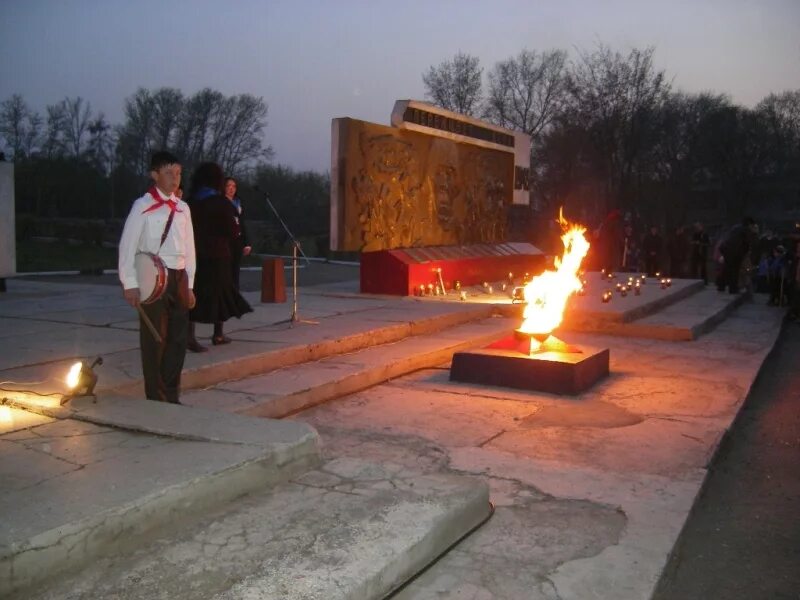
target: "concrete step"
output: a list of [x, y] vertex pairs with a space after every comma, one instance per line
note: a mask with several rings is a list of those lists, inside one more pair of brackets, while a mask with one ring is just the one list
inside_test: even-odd
[[672, 341], [691, 341], [711, 331], [723, 321], [747, 299], [746, 294], [731, 294], [720, 292], [713, 288], [707, 288], [650, 316], [622, 325], [620, 335]]
[[0, 426], [0, 482], [0, 596], [31, 587], [46, 577], [79, 568], [107, 554], [131, 549], [156, 531], [170, 531], [187, 516], [213, 510], [242, 495], [286, 481], [320, 465], [319, 436], [312, 427], [298, 422], [255, 419], [151, 401], [135, 401], [122, 398], [76, 399], [65, 408], [12, 398], [5, 400], [12, 421], [19, 415], [18, 426]]
[[[276, 325], [232, 332], [233, 345], [215, 347], [213, 352], [189, 355], [182, 376], [182, 388], [186, 390], [204, 388], [226, 380], [239, 379], [325, 358], [354, 352], [374, 346], [436, 333], [466, 323], [487, 318], [492, 314], [492, 305], [447, 305], [410, 299], [405, 303], [331, 317], [316, 323], [304, 323]], [[132, 378], [129, 373], [140, 373], [138, 350], [130, 357], [135, 364], [127, 364], [118, 358], [123, 375], [119, 377], [103, 377], [98, 387], [99, 392], [141, 397], [141, 378]], [[254, 352], [254, 345], [263, 348], [266, 343], [269, 349]]]
[[518, 324], [517, 320], [495, 317], [477, 322], [456, 326], [444, 331], [410, 337], [394, 343], [371, 346], [358, 351], [291, 366], [262, 375], [226, 382], [205, 390], [185, 392], [181, 397], [184, 404], [256, 416], [278, 418], [342, 396], [360, 391], [392, 379], [421, 369], [433, 367], [449, 361], [455, 352], [490, 343], [509, 334]]
[[28, 598], [39, 600], [75, 600], [92, 598], [198, 600], [268, 599], [273, 600], [378, 600], [390, 594], [491, 515], [487, 484], [479, 480], [452, 475], [417, 475], [390, 463], [377, 465], [354, 459], [339, 459], [273, 490], [248, 496], [194, 524], [175, 537], [163, 537], [129, 555], [103, 558], [75, 577], [61, 578]]
[[714, 288], [706, 288], [669, 305], [656, 313], [630, 322], [603, 320], [591, 323], [583, 322], [579, 328], [567, 324], [561, 329], [623, 336], [671, 341], [692, 341], [712, 330], [745, 301], [747, 295], [720, 293]]

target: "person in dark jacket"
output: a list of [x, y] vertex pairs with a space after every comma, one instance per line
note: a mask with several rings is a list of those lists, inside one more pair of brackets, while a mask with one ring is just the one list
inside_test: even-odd
[[751, 246], [756, 228], [754, 220], [746, 216], [741, 223], [733, 227], [719, 246], [719, 250], [722, 257], [722, 272], [718, 284], [718, 290], [723, 292], [727, 288], [730, 294], [739, 293], [739, 280], [742, 263]]
[[708, 281], [707, 271], [708, 253], [710, 245], [710, 239], [708, 233], [704, 231], [704, 225], [700, 222], [694, 223], [694, 231], [691, 238], [690, 273], [690, 278], [699, 278], [703, 280], [705, 285]]
[[242, 257], [250, 255], [252, 248], [248, 239], [243, 210], [241, 201], [237, 194], [237, 183], [235, 178], [226, 176], [224, 184], [224, 192], [225, 196], [234, 206], [236, 218], [236, 230], [231, 250], [232, 258], [232, 270], [234, 282], [237, 289], [240, 289], [240, 269]]
[[199, 165], [193, 177], [188, 201], [191, 211], [197, 256], [197, 270], [194, 289], [197, 303], [190, 313], [190, 319], [193, 324], [188, 348], [196, 353], [207, 350], [198, 343], [194, 334], [194, 323], [210, 323], [214, 325], [212, 344], [217, 345], [230, 343], [231, 339], [223, 334], [223, 323], [232, 317], [238, 318], [253, 310], [235, 287], [231, 265], [231, 250], [237, 235], [236, 213], [233, 205], [222, 193], [224, 177], [222, 169], [218, 164], [209, 162]]
[[663, 239], [659, 233], [658, 227], [653, 224], [650, 228], [649, 233], [644, 236], [642, 243], [642, 250], [644, 257], [645, 270], [648, 276], [653, 277], [656, 273], [661, 271], [660, 266], [661, 255], [663, 250]]
[[681, 225], [676, 227], [674, 232], [669, 238], [667, 243], [670, 262], [670, 268], [669, 272], [671, 277], [678, 278], [685, 277], [690, 246], [685, 227]]

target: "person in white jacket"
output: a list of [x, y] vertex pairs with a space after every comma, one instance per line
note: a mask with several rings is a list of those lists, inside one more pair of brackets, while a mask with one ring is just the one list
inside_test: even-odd
[[[154, 184], [145, 195], [135, 200], [124, 226], [119, 246], [118, 270], [125, 300], [135, 308], [139, 306], [154, 326], [161, 339], [157, 340], [140, 315], [140, 348], [146, 395], [148, 399], [179, 404], [180, 382], [186, 351], [189, 320], [188, 313], [195, 303], [193, 290], [196, 261], [193, 229], [189, 206], [175, 195], [181, 182], [181, 165], [179, 160], [170, 153], [162, 151], [152, 155], [150, 174]], [[168, 274], [164, 294], [154, 302], [142, 305], [134, 257], [141, 252], [157, 254], [165, 264]]]

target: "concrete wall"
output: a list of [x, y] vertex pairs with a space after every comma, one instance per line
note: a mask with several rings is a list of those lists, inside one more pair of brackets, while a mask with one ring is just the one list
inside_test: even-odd
[[9, 277], [16, 274], [15, 220], [14, 164], [9, 162], [0, 162], [0, 278]]

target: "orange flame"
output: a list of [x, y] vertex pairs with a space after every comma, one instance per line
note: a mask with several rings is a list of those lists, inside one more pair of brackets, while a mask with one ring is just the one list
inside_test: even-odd
[[564, 232], [561, 237], [564, 247], [563, 257], [555, 259], [555, 270], [548, 270], [531, 280], [524, 288], [524, 298], [527, 303], [524, 310], [522, 324], [518, 331], [530, 334], [548, 334], [560, 325], [568, 298], [583, 285], [578, 275], [582, 261], [588, 252], [590, 245], [585, 236], [586, 228], [581, 226], [568, 223], [563, 217], [563, 213], [560, 209], [558, 221]]

